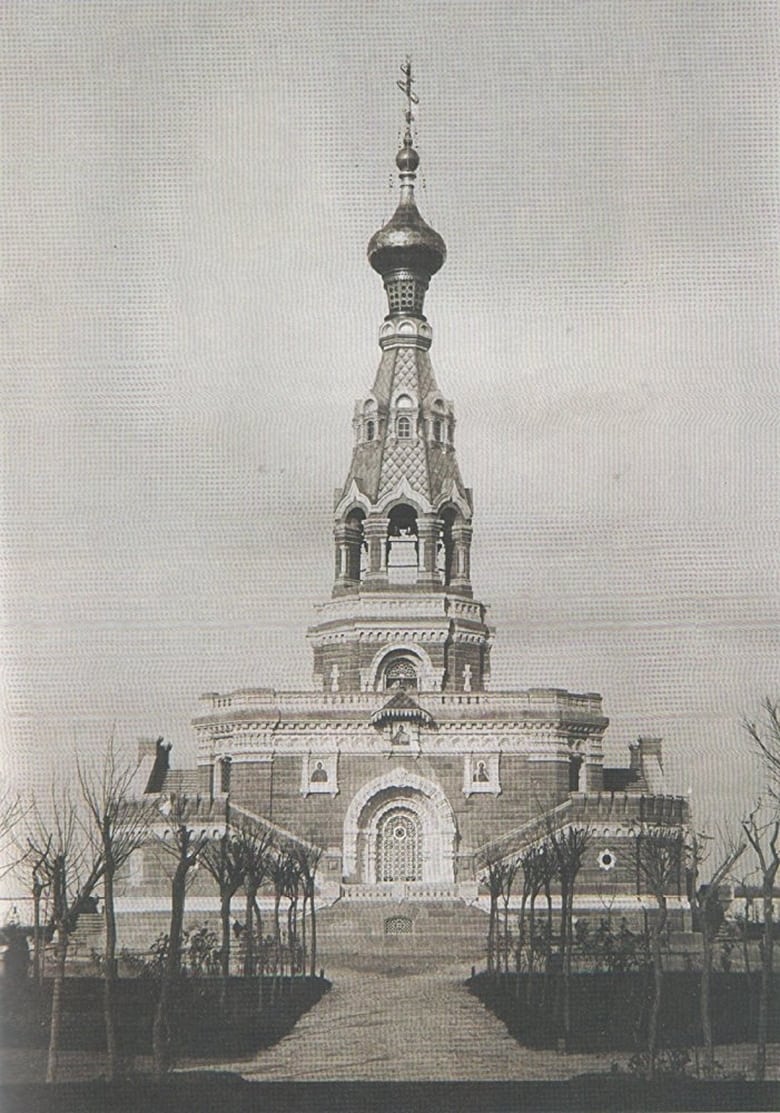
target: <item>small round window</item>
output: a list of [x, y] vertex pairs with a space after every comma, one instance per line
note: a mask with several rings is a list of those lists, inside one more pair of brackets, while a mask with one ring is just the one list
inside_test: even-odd
[[608, 849], [603, 849], [598, 856], [598, 864], [600, 869], [606, 872], [611, 871], [616, 866], [616, 858], [613, 852]]

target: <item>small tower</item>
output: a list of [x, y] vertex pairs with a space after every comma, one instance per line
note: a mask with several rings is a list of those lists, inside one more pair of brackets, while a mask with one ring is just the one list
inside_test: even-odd
[[444, 239], [422, 219], [415, 201], [414, 184], [420, 159], [412, 140], [414, 94], [411, 66], [407, 61], [400, 86], [406, 97], [405, 132], [396, 160], [400, 181], [400, 199], [392, 218], [369, 240], [368, 260], [382, 277], [389, 305], [378, 336], [382, 354], [372, 388], [355, 406], [353, 456], [345, 484], [337, 489], [334, 526], [335, 568], [333, 599], [321, 608], [321, 620], [310, 632], [315, 658], [315, 678], [328, 691], [384, 690], [391, 687], [413, 687], [422, 690], [483, 690], [489, 673], [489, 633], [483, 605], [473, 601], [470, 568], [473, 497], [462, 481], [455, 453], [455, 419], [452, 404], [444, 398], [436, 382], [429, 355], [433, 333], [422, 309], [429, 282], [446, 260]]

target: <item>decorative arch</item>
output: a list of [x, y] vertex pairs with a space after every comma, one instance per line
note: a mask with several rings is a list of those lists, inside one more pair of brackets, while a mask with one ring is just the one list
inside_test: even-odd
[[406, 475], [403, 475], [399, 481], [390, 489], [385, 488], [380, 493], [377, 500], [376, 509], [381, 515], [388, 515], [391, 509], [401, 503], [408, 503], [419, 513], [432, 513], [434, 508], [423, 492], [415, 489], [411, 486]]
[[376, 843], [376, 833], [382, 819], [395, 809], [401, 807], [419, 816], [425, 842], [422, 879], [426, 881], [452, 882], [454, 878], [454, 855], [457, 830], [453, 811], [443, 790], [437, 783], [403, 767], [399, 766], [363, 785], [351, 800], [344, 818], [343, 852], [344, 870], [346, 876], [355, 874], [358, 867], [358, 844], [361, 838], [366, 842], [364, 870], [369, 875], [365, 880], [376, 881], [373, 860]]
[[347, 491], [336, 507], [334, 512], [335, 520], [337, 524], [345, 518], [349, 512], [359, 507], [367, 515], [371, 512], [372, 504], [365, 494], [359, 488], [356, 482], [353, 478]]
[[423, 647], [411, 641], [397, 641], [384, 646], [376, 653], [369, 667], [367, 690], [372, 691], [377, 690], [381, 675], [388, 657], [394, 657], [404, 655], [417, 658], [420, 663], [418, 674], [418, 689], [425, 690], [438, 690], [437, 675], [430, 657]]

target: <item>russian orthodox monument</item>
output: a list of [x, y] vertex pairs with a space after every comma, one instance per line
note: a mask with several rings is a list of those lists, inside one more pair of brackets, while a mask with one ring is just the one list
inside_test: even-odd
[[[308, 635], [313, 655], [315, 685], [308, 691], [278, 691], [263, 687], [204, 696], [202, 711], [194, 721], [198, 742], [197, 770], [170, 771], [166, 746], [147, 745], [140, 774], [146, 793], [198, 795], [206, 822], [215, 822], [229, 800], [231, 813], [322, 848], [317, 896], [322, 907], [392, 904], [395, 908], [440, 905], [452, 911], [480, 905], [480, 881], [487, 861], [517, 853], [565, 824], [587, 824], [592, 834], [576, 892], [577, 911], [636, 910], [639, 887], [630, 849], [639, 823], [679, 826], [687, 822], [685, 801], [665, 794], [659, 739], [639, 739], [625, 768], [604, 768], [603, 737], [608, 724], [599, 694], [550, 689], [490, 690], [491, 629], [484, 604], [473, 595], [471, 559], [474, 502], [458, 466], [455, 409], [439, 386], [431, 359], [433, 332], [424, 312], [427, 287], [446, 262], [445, 242], [419, 213], [414, 192], [419, 156], [413, 145], [411, 74], [406, 68], [407, 123], [396, 161], [401, 192], [394, 215], [368, 242], [368, 261], [383, 282], [388, 308], [379, 328], [380, 359], [373, 380], [354, 407], [352, 456], [333, 508], [334, 576], [331, 598], [324, 602]], [[155, 879], [137, 868], [136, 893], [151, 892]]]

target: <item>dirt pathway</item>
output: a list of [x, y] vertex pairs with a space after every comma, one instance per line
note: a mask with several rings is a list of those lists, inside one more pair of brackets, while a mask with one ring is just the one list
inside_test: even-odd
[[588, 1070], [608, 1067], [615, 1055], [553, 1055], [547, 1051], [528, 1051], [509, 1036], [504, 1025], [464, 988], [462, 971], [396, 976], [340, 970], [332, 970], [333, 988], [278, 1044], [246, 1060], [218, 1064], [222, 1069], [233, 1070], [252, 1080], [510, 1080], [563, 1078]]

